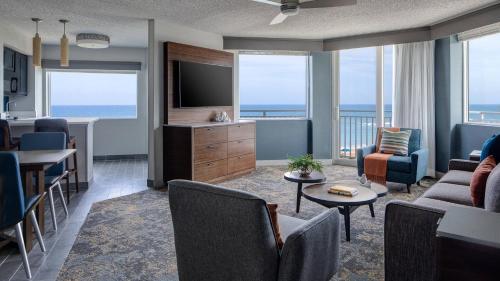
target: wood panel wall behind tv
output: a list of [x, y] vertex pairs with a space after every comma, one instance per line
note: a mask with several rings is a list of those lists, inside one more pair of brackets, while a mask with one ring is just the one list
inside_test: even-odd
[[170, 42], [164, 42], [164, 65], [165, 69], [164, 74], [164, 116], [165, 124], [169, 124], [179, 122], [207, 122], [212, 120], [216, 112], [222, 111], [226, 111], [231, 118], [234, 119], [234, 106], [209, 107], [183, 108], [178, 108], [174, 107], [173, 70], [173, 61], [183, 61], [199, 63], [203, 63], [230, 67], [234, 67], [234, 57], [233, 53], [176, 43]]

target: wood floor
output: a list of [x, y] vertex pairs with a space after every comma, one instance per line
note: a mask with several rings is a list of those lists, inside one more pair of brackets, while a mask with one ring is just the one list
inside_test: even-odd
[[[94, 161], [94, 181], [87, 190], [82, 190], [77, 194], [71, 192], [71, 201], [68, 207], [70, 216], [66, 218], [58, 197], [56, 196], [56, 208], [58, 224], [58, 232], [53, 231], [48, 205], [46, 209], [46, 232], [43, 238], [48, 252], [42, 253], [37, 244], [29, 254], [30, 265], [33, 276], [32, 280], [43, 281], [55, 280], [60, 270], [93, 203], [99, 201], [130, 194], [147, 189], [146, 185], [147, 173], [147, 160], [114, 160], [110, 161]], [[12, 243], [0, 248], [0, 281], [27, 280], [19, 253], [16, 245]]]

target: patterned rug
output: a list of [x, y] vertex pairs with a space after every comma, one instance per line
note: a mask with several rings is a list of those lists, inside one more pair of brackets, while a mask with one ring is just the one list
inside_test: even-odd
[[[57, 280], [104, 280], [177, 280], [175, 252], [171, 219], [167, 192], [150, 190], [101, 202], [94, 204], [60, 272]], [[346, 242], [343, 221], [342, 219], [341, 270], [332, 280], [383, 280], [384, 273], [383, 258], [383, 223], [385, 204], [392, 199], [412, 201], [434, 182], [429, 180], [422, 183], [424, 187], [412, 186], [412, 194], [407, 194], [404, 185], [389, 184], [389, 194], [375, 202], [375, 218], [371, 218], [368, 206], [359, 207], [351, 216], [351, 242]], [[219, 184], [231, 188], [243, 190], [260, 195], [268, 202], [278, 203], [280, 213], [305, 219], [309, 219], [322, 212], [326, 208], [302, 198], [300, 214], [295, 214], [296, 194], [296, 185], [283, 179], [284, 167], [259, 167], [253, 174]], [[329, 181], [344, 179], [355, 179], [356, 170], [352, 167], [334, 166], [326, 166], [324, 172]]]

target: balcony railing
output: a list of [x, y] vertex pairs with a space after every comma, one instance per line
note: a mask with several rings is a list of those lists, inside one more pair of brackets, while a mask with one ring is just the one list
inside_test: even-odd
[[[356, 159], [356, 150], [358, 149], [375, 143], [377, 131], [376, 118], [376, 111], [352, 110], [340, 110], [340, 119], [339, 123], [340, 127], [339, 142], [339, 157], [342, 159]], [[390, 127], [392, 122], [392, 115], [390, 111], [386, 111], [384, 119], [384, 127]]]
[[240, 109], [240, 116], [243, 118], [306, 118], [306, 110], [300, 109]]
[[494, 123], [499, 123], [500, 121], [500, 112], [492, 111], [471, 111], [473, 110], [469, 111], [469, 121], [475, 122]]

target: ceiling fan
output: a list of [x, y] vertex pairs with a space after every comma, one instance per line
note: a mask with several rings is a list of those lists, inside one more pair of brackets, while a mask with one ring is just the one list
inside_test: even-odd
[[300, 9], [324, 8], [333, 7], [352, 5], [356, 5], [356, 0], [282, 0], [279, 2], [268, 0], [253, 0], [253, 1], [280, 7], [281, 12], [271, 21], [270, 25], [280, 24], [289, 16], [297, 15]]

